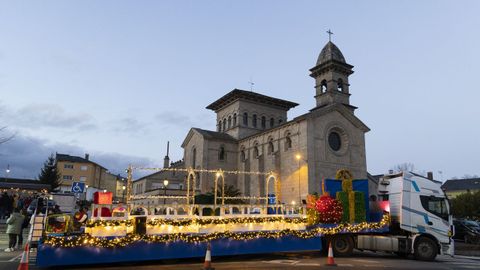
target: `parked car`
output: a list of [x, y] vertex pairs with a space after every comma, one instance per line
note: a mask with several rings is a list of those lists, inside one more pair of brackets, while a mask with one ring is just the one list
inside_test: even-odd
[[454, 239], [461, 240], [465, 241], [465, 243], [480, 244], [480, 227], [475, 221], [467, 220], [454, 220], [453, 223], [455, 227], [455, 234], [453, 237]]
[[[34, 199], [30, 204], [27, 209], [27, 213], [28, 215], [32, 215], [34, 213], [38, 203], [38, 199]], [[54, 208], [56, 204], [56, 202], [52, 200], [48, 200], [48, 212], [53, 211]], [[43, 213], [45, 213], [46, 208], [45, 205], [44, 206], [40, 211]]]

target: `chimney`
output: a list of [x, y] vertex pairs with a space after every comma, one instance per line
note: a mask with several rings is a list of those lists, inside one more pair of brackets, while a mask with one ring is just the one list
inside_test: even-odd
[[427, 177], [429, 180], [433, 180], [433, 172], [427, 172]]
[[87, 153], [85, 153], [85, 159], [88, 160], [89, 160], [89, 154]]
[[164, 163], [163, 167], [166, 168], [168, 168], [170, 163], [169, 154], [169, 140], [167, 143], [167, 153], [164, 159]]

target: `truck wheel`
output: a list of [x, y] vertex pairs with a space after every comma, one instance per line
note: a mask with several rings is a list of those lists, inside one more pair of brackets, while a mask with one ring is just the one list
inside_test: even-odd
[[334, 256], [342, 256], [340, 257], [348, 256], [352, 255], [354, 247], [354, 243], [352, 237], [347, 235], [341, 235], [334, 237], [332, 240], [332, 247], [334, 254]]
[[437, 255], [437, 245], [432, 239], [425, 237], [420, 237], [416, 242], [414, 248], [414, 254], [415, 258], [419, 260], [430, 261], [434, 260]]

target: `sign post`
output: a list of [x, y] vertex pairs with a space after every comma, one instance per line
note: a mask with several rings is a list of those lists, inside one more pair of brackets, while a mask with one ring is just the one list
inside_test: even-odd
[[72, 193], [76, 193], [79, 194], [84, 192], [85, 188], [85, 183], [81, 182], [73, 182], [72, 184], [71, 191]]

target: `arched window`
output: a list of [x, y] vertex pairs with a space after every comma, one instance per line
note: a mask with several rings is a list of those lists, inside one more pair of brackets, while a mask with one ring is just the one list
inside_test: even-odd
[[240, 159], [243, 163], [246, 159], [246, 154], [244, 149], [242, 149], [240, 153]]
[[225, 155], [226, 157], [225, 151], [225, 147], [223, 146], [221, 146], [219, 150], [219, 157], [218, 155], [219, 160], [225, 160]]
[[232, 120], [230, 115], [228, 118], [228, 128], [230, 129], [231, 128]]
[[337, 84], [337, 90], [341, 92], [343, 92], [343, 88], [344, 88], [343, 84], [343, 80], [342, 79], [338, 79]]
[[325, 80], [324, 79], [321, 83], [321, 93], [325, 93], [327, 90], [327, 81]]
[[193, 148], [192, 151], [192, 167], [195, 168], [196, 166], [196, 148]]
[[274, 150], [274, 148], [273, 139], [270, 139], [268, 145], [268, 154], [273, 154]]
[[219, 121], [218, 126], [217, 130], [218, 128], [218, 132], [221, 132], [222, 130], [222, 121]]
[[245, 112], [243, 115], [243, 125], [248, 126], [248, 113]]
[[258, 145], [255, 145], [253, 151], [254, 158], [258, 158], [259, 156], [259, 152]]
[[223, 130], [225, 133], [226, 129], [226, 119], [223, 119]]
[[267, 117], [263, 116], [261, 118], [261, 125], [262, 129], [265, 129], [266, 127], [266, 118]]
[[289, 133], [288, 133], [285, 139], [285, 151], [292, 148], [292, 141]]
[[237, 116], [236, 112], [233, 116], [233, 126], [234, 128], [237, 124]]
[[255, 127], [256, 129], [257, 125], [257, 116], [255, 113], [253, 116], [252, 123], [253, 127]]
[[270, 127], [271, 129], [274, 125], [274, 118], [270, 118]]

